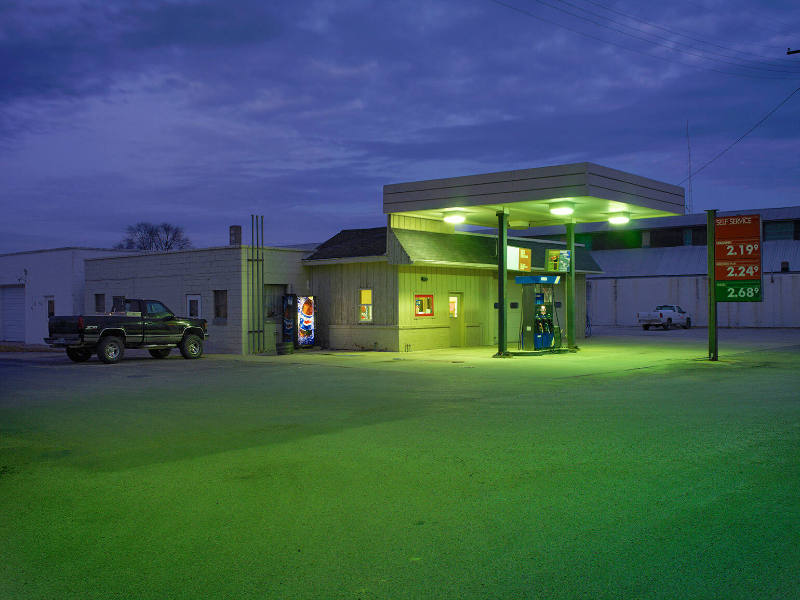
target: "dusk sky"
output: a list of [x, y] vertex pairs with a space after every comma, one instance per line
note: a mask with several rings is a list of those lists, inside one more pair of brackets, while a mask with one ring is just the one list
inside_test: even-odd
[[[800, 48], [800, 4], [796, 0], [753, 2], [738, 0], [680, 0], [658, 3], [629, 0], [455, 0], [403, 1], [331, 0], [286, 2], [263, 0], [195, 1], [144, 1], [0, 0], [0, 109], [1, 253], [69, 246], [110, 247], [122, 238], [126, 226], [141, 221], [179, 224], [196, 247], [227, 245], [229, 224], [241, 224], [249, 241], [249, 214], [264, 214], [267, 243], [321, 242], [342, 229], [383, 225], [382, 186], [388, 183], [589, 161], [679, 185], [687, 177], [687, 120], [690, 128], [692, 166], [698, 169], [756, 124], [800, 86], [800, 54], [786, 55], [787, 47]], [[693, 211], [800, 205], [800, 91], [749, 135], [693, 178]]]

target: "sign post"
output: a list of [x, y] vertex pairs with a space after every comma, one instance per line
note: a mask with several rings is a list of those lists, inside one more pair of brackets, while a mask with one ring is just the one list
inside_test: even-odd
[[707, 242], [708, 296], [708, 328], [709, 360], [714, 361], [718, 361], [718, 346], [716, 300], [716, 284], [715, 275], [716, 271], [715, 258], [715, 231], [716, 209], [706, 210], [707, 216]]
[[709, 285], [709, 360], [718, 360], [718, 348], [716, 302], [762, 302], [761, 224], [759, 215], [737, 215], [722, 217], [716, 217], [716, 210], [707, 210], [708, 277]]

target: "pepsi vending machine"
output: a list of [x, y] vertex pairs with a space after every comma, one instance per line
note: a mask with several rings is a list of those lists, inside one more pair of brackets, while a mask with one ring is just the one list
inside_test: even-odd
[[311, 347], [315, 346], [315, 296], [301, 296], [290, 294], [283, 297], [283, 342], [293, 342], [296, 348]]

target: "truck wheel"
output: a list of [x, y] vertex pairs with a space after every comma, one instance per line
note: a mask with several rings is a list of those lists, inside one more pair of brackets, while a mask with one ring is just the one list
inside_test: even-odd
[[687, 318], [685, 323], [684, 328], [687, 329], [691, 328], [691, 319], [689, 318]]
[[190, 334], [183, 338], [179, 346], [180, 352], [185, 359], [197, 359], [203, 354], [203, 344], [201, 339], [198, 335]]
[[643, 324], [642, 326], [643, 330], [648, 331], [650, 327], [650, 325], [648, 324]]
[[672, 320], [671, 319], [667, 319], [667, 320], [663, 325], [663, 329], [665, 330], [669, 330], [672, 324]]
[[91, 356], [91, 350], [84, 348], [66, 348], [66, 354], [72, 361], [77, 362], [84, 362], [88, 360]]
[[171, 349], [169, 348], [162, 349], [150, 349], [149, 352], [152, 357], [158, 359], [163, 359], [167, 357], [170, 353]]
[[124, 345], [121, 338], [113, 336], [108, 336], [101, 339], [100, 343], [98, 344], [97, 353], [99, 359], [106, 364], [114, 364], [120, 361], [124, 354]]

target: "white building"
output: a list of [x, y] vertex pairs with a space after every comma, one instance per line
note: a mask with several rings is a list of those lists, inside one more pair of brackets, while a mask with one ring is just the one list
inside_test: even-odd
[[68, 247], [55, 249], [22, 252], [0, 255], [0, 341], [17, 342], [29, 344], [43, 344], [43, 338], [48, 335], [47, 323], [48, 317], [54, 314], [80, 314], [84, 308], [84, 259], [119, 255], [129, 253], [125, 251], [91, 248]]
[[[589, 223], [576, 226], [576, 239], [586, 245], [604, 273], [587, 275], [587, 313], [593, 325], [633, 326], [637, 324], [635, 312], [651, 310], [658, 304], [678, 304], [690, 313], [694, 324], [704, 326], [708, 324], [706, 213], [674, 217], [634, 220], [621, 227], [610, 226], [606, 223]], [[759, 214], [762, 226], [762, 302], [721, 302], [717, 304], [718, 325], [722, 327], [800, 327], [800, 206], [779, 208], [721, 211], [717, 215]], [[538, 237], [560, 238], [560, 232], [552, 228], [538, 228], [527, 232]]]

